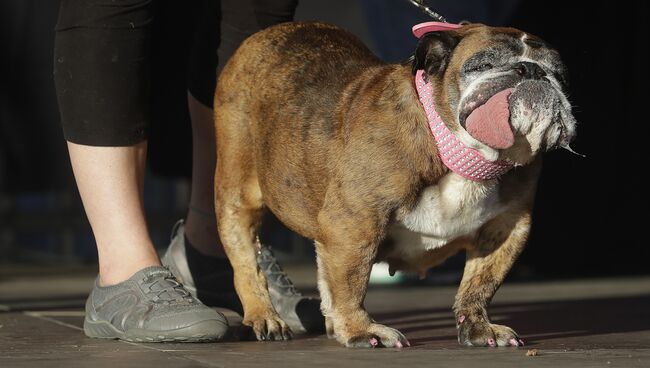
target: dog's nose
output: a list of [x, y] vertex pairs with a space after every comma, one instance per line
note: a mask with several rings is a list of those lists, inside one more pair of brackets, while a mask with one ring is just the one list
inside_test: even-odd
[[521, 76], [526, 79], [540, 79], [547, 75], [546, 73], [538, 64], [531, 62], [522, 61], [515, 64], [514, 68], [517, 73]]

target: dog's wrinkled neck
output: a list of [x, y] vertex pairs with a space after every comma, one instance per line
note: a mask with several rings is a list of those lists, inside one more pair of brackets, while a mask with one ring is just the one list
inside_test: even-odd
[[448, 128], [436, 110], [433, 95], [433, 89], [431, 83], [423, 78], [424, 70], [418, 70], [415, 76], [415, 84], [418, 95], [427, 116], [429, 127], [437, 146], [439, 155], [444, 164], [451, 170], [465, 178], [475, 181], [482, 181], [494, 179], [499, 177], [511, 169], [513, 165], [511, 162], [504, 160], [491, 161], [487, 159], [477, 150], [470, 147], [465, 144], [451, 131]]

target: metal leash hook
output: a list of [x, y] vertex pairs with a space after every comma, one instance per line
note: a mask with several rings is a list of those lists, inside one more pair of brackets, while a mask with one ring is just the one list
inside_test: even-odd
[[408, 1], [413, 5], [417, 7], [421, 10], [426, 14], [438, 22], [448, 23], [448, 22], [444, 17], [437, 13], [433, 11], [428, 7], [424, 4], [424, 0], [406, 0]]

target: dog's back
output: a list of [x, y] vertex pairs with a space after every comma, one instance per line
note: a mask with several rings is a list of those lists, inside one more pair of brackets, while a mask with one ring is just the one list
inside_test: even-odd
[[[322, 203], [331, 163], [332, 140], [340, 138], [340, 126], [341, 102], [349, 99], [340, 97], [355, 93], [355, 82], [360, 74], [374, 67], [380, 68], [385, 66], [363, 43], [350, 33], [331, 25], [310, 22], [280, 24], [257, 33], [246, 40], [229, 61], [220, 77], [215, 98], [215, 116], [217, 133], [218, 165], [229, 166], [218, 180], [227, 180], [238, 172], [251, 177], [249, 182], [259, 194], [254, 195], [260, 200], [263, 192], [264, 202], [273, 212], [292, 214], [280, 219], [287, 225], [306, 236], [312, 235], [316, 228], [315, 217]], [[225, 144], [234, 152], [232, 156], [224, 150]], [[321, 176], [315, 181], [313, 175]], [[281, 203], [273, 198], [282, 198]], [[296, 165], [285, 165], [291, 161]], [[259, 180], [258, 186], [251, 184]]]

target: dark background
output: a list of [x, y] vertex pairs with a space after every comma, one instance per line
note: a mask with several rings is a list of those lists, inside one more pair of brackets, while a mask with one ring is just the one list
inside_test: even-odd
[[[502, 0], [498, 1], [430, 1], [430, 6], [454, 22], [466, 19], [494, 25], [510, 25], [540, 36], [559, 50], [570, 72], [570, 97], [579, 126], [573, 149], [588, 156], [582, 159], [563, 150], [547, 154], [538, 192], [531, 240], [512, 274], [516, 277], [598, 276], [649, 273], [650, 246], [646, 232], [648, 201], [646, 178], [648, 107], [650, 32], [647, 3], [643, 1], [591, 2]], [[33, 0], [5, 0], [0, 3], [0, 166], [0, 265], [19, 262], [93, 262], [96, 256], [93, 242], [74, 185], [59, 122], [52, 78], [52, 42], [59, 1]], [[155, 95], [149, 159], [150, 169], [146, 186], [146, 206], [155, 241], [161, 247], [166, 246], [168, 232], [174, 220], [182, 215], [186, 205], [190, 164], [190, 129], [185, 102], [185, 56], [192, 25], [192, 11], [179, 5], [187, 2], [157, 0], [174, 10], [168, 18], [157, 20], [158, 41], [153, 48], [160, 61], [153, 73], [167, 86]], [[409, 26], [428, 19], [404, 1], [393, 0], [335, 1], [303, 0], [298, 10], [297, 19], [317, 19], [338, 24], [354, 32], [384, 59], [394, 61], [406, 57], [415, 44]], [[311, 262], [311, 251], [300, 239], [272, 224], [268, 235], [286, 258]], [[446, 268], [459, 269], [459, 259], [450, 261]]]

